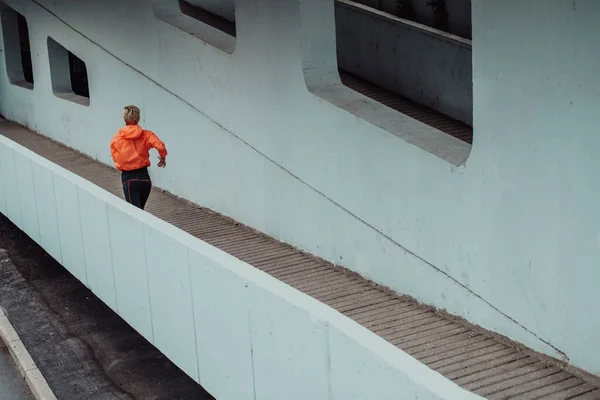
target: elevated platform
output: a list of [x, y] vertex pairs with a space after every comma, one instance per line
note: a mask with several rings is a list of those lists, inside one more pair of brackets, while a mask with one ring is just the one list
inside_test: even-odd
[[[600, 399], [600, 386], [597, 379], [467, 323], [452, 316], [417, 303], [412, 299], [397, 295], [341, 268], [299, 251], [214, 212], [194, 205], [154, 188], [146, 210], [167, 222], [265, 272], [342, 313], [469, 391], [489, 399]], [[0, 121], [0, 133], [10, 139], [117, 196], [123, 197], [118, 172], [73, 150], [8, 121]]]

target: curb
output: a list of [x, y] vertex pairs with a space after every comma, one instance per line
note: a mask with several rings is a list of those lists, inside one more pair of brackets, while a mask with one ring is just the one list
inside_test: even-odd
[[58, 400], [35, 364], [33, 360], [8, 319], [2, 309], [0, 309], [0, 339], [6, 344], [13, 359], [17, 365], [20, 373], [25, 380], [34, 397], [38, 400]]

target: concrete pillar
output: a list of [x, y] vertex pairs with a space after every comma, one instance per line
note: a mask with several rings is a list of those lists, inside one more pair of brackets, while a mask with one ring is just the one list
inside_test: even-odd
[[315, 86], [327, 84], [335, 84], [339, 83], [339, 78], [336, 51], [336, 29], [334, 0], [329, 0], [325, 1], [321, 0], [299, 0], [300, 33], [301, 37], [303, 66], [305, 78], [308, 86]]

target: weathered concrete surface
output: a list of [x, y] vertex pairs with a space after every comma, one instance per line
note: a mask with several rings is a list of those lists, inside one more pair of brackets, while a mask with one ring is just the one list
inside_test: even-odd
[[[58, 225], [59, 253], [54, 257], [72, 274], [108, 304], [113, 300], [119, 315], [186, 373], [220, 400], [341, 399], [353, 398], [371, 400], [374, 385], [381, 394], [402, 392], [407, 399], [454, 400], [479, 399], [374, 333], [334, 309], [347, 312], [390, 300], [390, 295], [373, 287], [368, 281], [350, 276], [326, 263], [206, 210], [159, 191], [153, 192], [145, 212], [124, 202], [117, 171], [14, 124], [2, 122], [0, 128], [7, 135], [14, 133], [46, 158], [0, 135], [1, 192], [9, 202], [0, 202], [0, 211], [44, 248], [54, 251], [45, 232]], [[339, 273], [353, 285], [353, 298], [343, 299], [349, 293], [330, 287], [332, 278]], [[321, 283], [327, 297], [310, 296], [295, 290]], [[97, 262], [98, 248], [111, 257], [110, 270]], [[396, 296], [390, 301], [405, 303], [403, 299]], [[41, 182], [44, 171], [51, 176]], [[187, 224], [188, 233], [178, 229]], [[108, 279], [98, 279], [106, 271]], [[374, 369], [386, 372], [374, 374]]]
[[399, 94], [471, 126], [473, 121], [472, 61], [471, 42], [467, 40], [400, 19], [389, 14], [362, 5], [352, 0], [336, 1], [337, 54], [339, 67]]
[[[543, 390], [554, 395], [556, 399], [566, 399], [565, 391], [575, 388], [592, 390], [600, 385], [593, 378], [532, 352], [444, 313], [436, 311], [373, 285], [364, 279], [258, 233], [229, 219], [155, 189], [149, 198], [147, 212], [236, 257], [337, 310], [448, 378], [477, 394], [504, 390], [523, 395], [525, 399], [536, 398], [527, 392]], [[3, 134], [49, 160], [118, 196], [123, 195], [117, 171], [81, 155], [66, 147], [9, 122], [5, 121], [0, 127]], [[372, 393], [363, 391], [368, 385], [356, 379], [355, 368], [371, 377], [381, 366], [376, 363], [364, 367], [366, 357], [351, 346], [339, 345], [347, 342], [330, 331], [330, 369], [335, 372], [331, 381], [333, 388], [346, 397], [371, 398]], [[260, 362], [277, 341], [282, 350], [273, 353], [280, 355], [292, 348], [305, 346], [308, 339], [285, 331], [276, 342], [277, 332], [271, 330], [266, 343], [261, 343], [256, 337], [252, 338], [257, 396], [276, 393], [271, 382], [277, 381], [282, 391], [284, 378], [273, 379], [273, 369], [264, 366], [283, 363], [281, 359]], [[190, 280], [205, 283], [195, 287], [195, 309], [205, 309], [200, 319], [203, 333], [215, 329], [207, 324], [206, 312], [223, 314], [227, 320], [245, 321], [237, 313], [236, 300], [221, 298], [228, 289], [228, 285], [216, 285], [210, 273], [203, 274], [196, 272]], [[153, 313], [163, 319], [178, 310], [188, 306], [189, 300], [178, 302], [177, 298], [184, 295], [183, 285], [164, 290], [172, 284], [169, 273], [158, 279], [149, 278], [151, 290], [160, 281], [161, 300], [178, 290], [178, 294], [169, 296], [165, 304], [152, 304]], [[153, 271], [164, 271], [167, 265], [180, 267], [187, 262], [183, 259], [163, 259], [168, 254], [180, 257], [180, 252], [169, 253], [152, 235], [145, 235], [146, 244], [153, 250], [147, 252], [148, 265], [159, 263]], [[323, 340], [320, 324], [307, 353], [318, 361], [299, 357], [304, 368], [298, 367], [298, 361], [291, 363], [300, 376], [306, 377], [308, 371], [315, 373], [315, 366], [323, 366], [318, 357], [326, 353], [316, 351]], [[132, 313], [128, 320], [144, 329], [141, 310], [150, 307], [143, 302], [149, 294], [141, 292], [126, 296], [127, 310]], [[236, 326], [232, 329], [216, 329], [200, 354], [204, 356], [220, 341], [215, 337], [233, 333], [242, 335], [229, 343], [243, 343], [243, 334], [249, 327]], [[259, 316], [251, 316], [254, 321], [265, 318], [280, 322], [290, 311], [284, 308], [271, 310], [272, 305], [261, 303]], [[122, 213], [112, 224], [113, 231], [127, 232], [134, 225], [141, 225], [140, 221]], [[143, 252], [143, 244], [135, 245], [143, 234], [126, 234], [129, 239], [127, 250], [133, 259]], [[156, 341], [160, 341], [165, 326], [176, 325], [164, 323], [152, 332]], [[542, 374], [558, 381], [532, 381], [531, 375]], [[191, 262], [193, 272], [201, 266], [202, 262]], [[391, 393], [389, 385], [378, 388], [383, 393]], [[312, 391], [309, 398], [325, 398], [322, 391], [319, 397]], [[172, 344], [164, 344], [161, 348], [173, 350]], [[322, 379], [327, 373], [320, 371], [315, 375]], [[259, 331], [269, 324], [257, 323]], [[379, 380], [386, 373], [377, 372]], [[140, 279], [132, 274], [128, 280]], [[112, 251], [118, 248], [118, 243], [114, 243]], [[125, 314], [123, 305], [118, 312]]]
[[[398, 137], [308, 92], [301, 68], [324, 81], [336, 70], [333, 1], [253, 0], [237, 1], [236, 18], [239, 39], [232, 57], [152, 16], [150, 2], [132, 0], [106, 3], [50, 0], [5, 0], [22, 13], [29, 21], [36, 87], [32, 92], [8, 83], [4, 63], [0, 63], [0, 109], [3, 114], [99, 160], [110, 162], [106, 144], [122, 122], [118, 109], [125, 103], [142, 104], [145, 126], [157, 132], [172, 149], [170, 166], [153, 177], [158, 185], [189, 200], [202, 204], [299, 248], [346, 267], [418, 300], [447, 310], [548, 354], [558, 355], [547, 344], [564, 353], [572, 363], [600, 375], [600, 359], [590, 349], [600, 348], [600, 319], [592, 318], [600, 301], [598, 260], [600, 256], [597, 172], [600, 166], [597, 103], [599, 87], [600, 52], [596, 52], [600, 3], [594, 0], [557, 1], [473, 0], [474, 147], [467, 163], [458, 169], [432, 154], [449, 154], [437, 139], [417, 142]], [[83, 107], [52, 95], [47, 56], [47, 36], [55, 38], [89, 64], [91, 107]], [[414, 137], [420, 124], [406, 120], [401, 130]], [[344, 95], [362, 111], [370, 105]], [[132, 8], [145, 18], [130, 18]]]
[[[4, 217], [0, 215], [0, 248], [6, 249], [11, 260], [7, 260], [5, 256], [0, 256], [0, 302], [38, 367], [59, 399], [103, 399], [189, 399], [208, 400], [213, 398], [145, 340], [29, 238]], [[0, 375], [0, 398], [13, 400], [13, 397], [2, 397], [2, 376]], [[2, 357], [0, 353], [0, 374], [2, 366]]]
[[5, 344], [0, 339], [0, 399], [15, 400], [33, 400], [34, 398], [27, 386], [12, 358]]

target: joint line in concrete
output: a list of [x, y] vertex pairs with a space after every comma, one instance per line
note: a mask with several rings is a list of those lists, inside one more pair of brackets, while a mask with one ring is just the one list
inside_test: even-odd
[[256, 153], [300, 183], [316, 193], [327, 201], [381, 236], [395, 246], [399, 248], [407, 254], [414, 257], [443, 275], [483, 302], [495, 311], [527, 332], [540, 341], [553, 349], [564, 358], [565, 362], [569, 360], [568, 356], [558, 348], [506, 313], [462, 282], [396, 241], [390, 236], [332, 198], [320, 190], [314, 187], [299, 176], [257, 148], [240, 136], [228, 129], [220, 123], [195, 106], [189, 101], [167, 88], [146, 74], [107, 49], [80, 31], [76, 29], [70, 24], [37, 0], [30, 0], [35, 4], [82, 37], [112, 57], [125, 65], [183, 103], [209, 120], [225, 132], [248, 147]]

